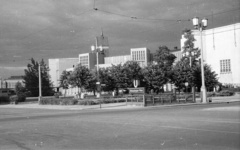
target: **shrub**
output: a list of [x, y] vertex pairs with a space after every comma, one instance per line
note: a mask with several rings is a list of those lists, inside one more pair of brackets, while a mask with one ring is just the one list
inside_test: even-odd
[[10, 101], [9, 97], [7, 96], [0, 96], [0, 104], [3, 103], [9, 103]]
[[60, 105], [76, 105], [78, 102], [78, 100], [74, 99], [62, 99], [60, 103], [62, 104]]
[[25, 93], [20, 93], [16, 96], [18, 97], [18, 102], [25, 102], [26, 98], [26, 97]]
[[17, 95], [14, 95], [10, 96], [9, 100], [10, 98], [10, 103], [12, 103], [17, 104], [18, 102], [18, 96]]
[[224, 91], [220, 91], [219, 96], [231, 96], [235, 94], [234, 92], [227, 90], [222, 90]]
[[43, 98], [41, 99], [39, 104], [44, 105], [59, 105], [61, 100], [56, 98]]
[[77, 104], [80, 105], [94, 105], [99, 104], [99, 103], [93, 100], [80, 100], [80, 102], [79, 100]]

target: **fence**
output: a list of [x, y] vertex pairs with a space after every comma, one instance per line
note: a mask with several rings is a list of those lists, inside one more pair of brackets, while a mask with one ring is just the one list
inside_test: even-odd
[[133, 105], [148, 106], [161, 105], [166, 104], [177, 103], [190, 101], [188, 102], [195, 102], [192, 97], [193, 97], [191, 93], [178, 94], [170, 93], [162, 93], [164, 94], [154, 95], [148, 95], [144, 94], [138, 95], [127, 95], [126, 98], [126, 105]]

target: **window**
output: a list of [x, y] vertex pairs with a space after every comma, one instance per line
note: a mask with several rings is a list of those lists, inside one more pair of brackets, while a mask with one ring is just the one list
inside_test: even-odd
[[225, 59], [227, 60], [220, 60], [220, 73], [227, 73], [231, 72], [231, 64], [230, 59]]
[[88, 67], [89, 63], [88, 65], [88, 56], [80, 56], [80, 63], [83, 67], [84, 66]]

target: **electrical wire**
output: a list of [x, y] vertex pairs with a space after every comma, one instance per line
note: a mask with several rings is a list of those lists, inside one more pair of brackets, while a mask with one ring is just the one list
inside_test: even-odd
[[132, 19], [140, 20], [151, 21], [175, 21], [173, 22], [180, 21], [191, 21], [188, 19], [177, 19], [179, 20], [173, 19], [169, 19], [155, 18], [156, 19], [152, 18], [146, 18], [134, 16], [127, 15], [118, 13], [115, 13], [110, 11], [102, 10], [98, 8], [95, 7], [94, 10], [100, 12], [107, 14], [118, 16], [127, 18]]

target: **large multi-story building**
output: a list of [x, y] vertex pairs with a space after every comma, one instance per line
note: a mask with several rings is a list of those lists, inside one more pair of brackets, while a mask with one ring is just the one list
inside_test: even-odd
[[[203, 54], [204, 61], [205, 63], [210, 65], [213, 71], [215, 71], [218, 76], [219, 82], [223, 83], [225, 85], [240, 86], [240, 66], [239, 68], [240, 60], [240, 23], [236, 23], [236, 24], [229, 25], [211, 29], [205, 30], [202, 32]], [[194, 44], [196, 45], [194, 46], [199, 48], [201, 47], [199, 31], [193, 30], [193, 34], [196, 40]], [[181, 43], [181, 47], [183, 47], [185, 39], [182, 35]]]

